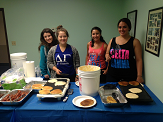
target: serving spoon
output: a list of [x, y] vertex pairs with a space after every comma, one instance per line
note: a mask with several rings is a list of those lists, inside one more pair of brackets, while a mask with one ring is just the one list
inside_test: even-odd
[[73, 94], [73, 89], [69, 89], [68, 91], [68, 95], [63, 99], [63, 102], [66, 102], [69, 96], [69, 95]]

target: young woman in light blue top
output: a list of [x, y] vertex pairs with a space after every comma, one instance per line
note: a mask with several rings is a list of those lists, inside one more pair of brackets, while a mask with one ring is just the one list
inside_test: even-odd
[[46, 28], [44, 29], [43, 29], [40, 36], [40, 40], [41, 42], [38, 48], [38, 49], [40, 52], [40, 65], [41, 73], [44, 78], [45, 79], [49, 79], [50, 77], [50, 73], [47, 66], [47, 55], [50, 48], [55, 45], [58, 44], [58, 40], [56, 38], [54, 33], [51, 29], [47, 28]]

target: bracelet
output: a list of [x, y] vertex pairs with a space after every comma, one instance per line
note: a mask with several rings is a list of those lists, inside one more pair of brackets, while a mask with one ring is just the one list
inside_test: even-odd
[[139, 77], [143, 77], [140, 75], [136, 76]]
[[76, 76], [77, 80], [79, 78], [77, 73]]

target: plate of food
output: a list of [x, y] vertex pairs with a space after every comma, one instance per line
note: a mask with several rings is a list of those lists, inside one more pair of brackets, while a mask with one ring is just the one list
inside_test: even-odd
[[96, 100], [92, 97], [83, 95], [84, 96], [79, 96], [75, 97], [72, 101], [75, 106], [83, 108], [87, 108], [92, 107], [96, 104]]

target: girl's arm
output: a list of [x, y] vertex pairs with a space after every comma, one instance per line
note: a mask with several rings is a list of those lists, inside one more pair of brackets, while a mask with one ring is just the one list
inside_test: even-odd
[[135, 55], [136, 60], [137, 74], [137, 79], [136, 79], [139, 83], [143, 83], [144, 81], [142, 77], [142, 50], [141, 45], [138, 39], [134, 39], [133, 43]]
[[57, 46], [58, 45], [54, 46], [49, 50], [47, 58], [47, 64], [49, 68], [53, 70], [58, 74], [62, 73], [61, 72], [56, 66], [55, 59], [54, 57]]
[[44, 51], [44, 46], [41, 46], [40, 51], [40, 68], [42, 76], [48, 75], [48, 76], [45, 77], [48, 77], [49, 76], [48, 73], [47, 66], [46, 58], [47, 58]]
[[105, 56], [106, 60], [107, 63], [108, 61], [108, 64], [111, 59], [110, 55], [109, 54], [110, 49], [112, 41], [112, 39], [111, 39], [107, 47]]
[[87, 62], [89, 58], [89, 52], [88, 54], [90, 42], [88, 42], [87, 45], [87, 52], [85, 61], [85, 65], [87, 65]]

